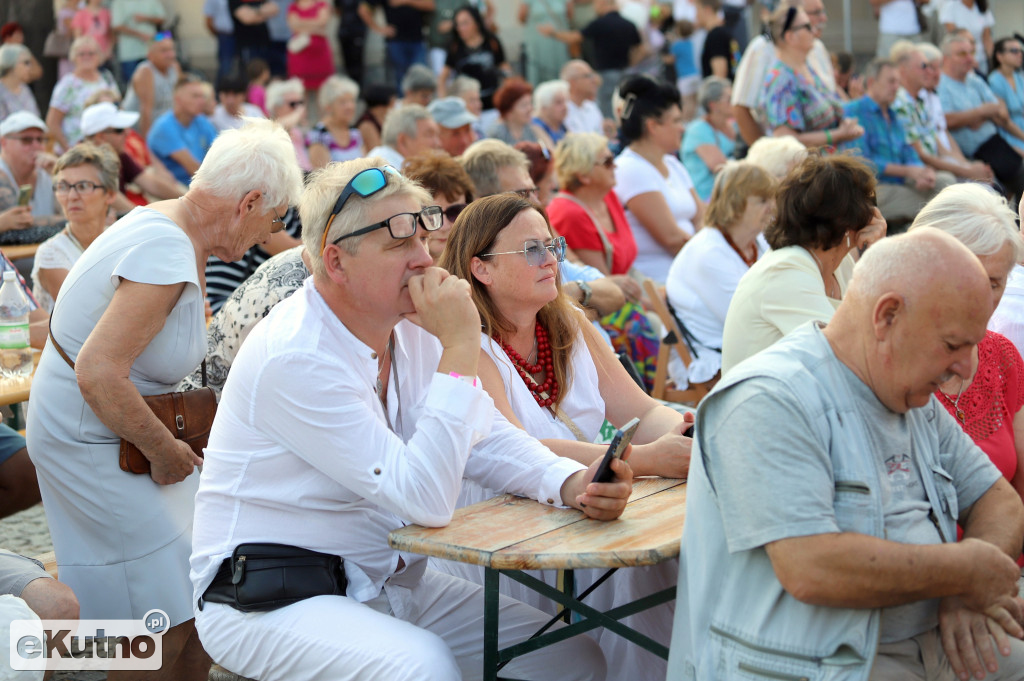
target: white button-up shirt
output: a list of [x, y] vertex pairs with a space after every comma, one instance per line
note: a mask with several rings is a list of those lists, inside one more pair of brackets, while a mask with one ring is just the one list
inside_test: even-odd
[[[388, 532], [410, 522], [433, 527], [447, 524], [455, 508], [464, 474], [487, 488], [511, 492], [551, 503], [560, 500], [561, 485], [583, 465], [558, 456], [501, 417], [481, 388], [436, 372], [442, 349], [436, 338], [405, 320], [395, 326], [394, 372], [389, 382], [387, 418], [375, 392], [378, 364], [374, 351], [351, 334], [324, 301], [309, 278], [300, 291], [279, 305], [253, 330], [239, 352], [226, 383], [211, 436], [197, 495], [191, 566], [196, 599], [203, 593], [219, 566], [238, 544], [249, 542], [281, 542], [344, 557], [349, 596], [364, 602], [377, 596], [398, 567], [399, 553], [387, 545]], [[400, 586], [421, 575], [424, 557], [404, 554], [405, 567], [393, 583]], [[392, 606], [399, 615], [406, 605], [392, 597]]]

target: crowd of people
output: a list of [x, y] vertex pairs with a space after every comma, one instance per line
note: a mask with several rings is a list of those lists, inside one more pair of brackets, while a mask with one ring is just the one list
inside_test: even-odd
[[[1024, 38], [995, 26], [985, 0], [946, 0], [935, 16], [943, 34], [936, 44], [917, 0], [871, 0], [879, 18], [878, 56], [861, 65], [821, 43], [827, 16], [822, 0], [759, 2], [764, 32], [749, 39], [747, 2], [682, 0], [655, 11], [636, 1], [519, 0], [515, 13], [525, 32], [521, 61], [509, 58], [491, 0], [205, 0], [203, 11], [219, 52], [215, 78], [188, 68], [159, 1], [85, 0], [56, 13], [67, 53], [37, 55], [0, 28], [0, 245], [38, 244], [32, 261], [1, 260], [30, 301], [30, 343], [40, 350], [24, 436], [0, 425], [0, 518], [43, 501], [58, 563], [59, 582], [29, 558], [0, 550], [0, 593], [18, 596], [41, 618], [137, 619], [157, 607], [170, 617], [156, 679], [206, 679], [212, 662], [252, 679], [478, 678], [482, 663], [482, 570], [389, 549], [387, 532], [405, 524], [446, 525], [456, 508], [510, 492], [607, 522], [622, 515], [635, 475], [690, 480], [681, 558], [617, 572], [587, 603], [609, 610], [678, 584], [678, 600], [634, 616], [632, 626], [671, 650], [668, 661], [608, 632], [572, 637], [508, 663], [511, 677], [544, 679], [914, 678], [1020, 678], [1024, 671], [1024, 600], [1016, 597], [1024, 556], [1024, 243], [1018, 227], [1024, 191]], [[278, 544], [278, 568], [322, 569], [332, 588], [280, 607], [249, 608], [237, 594], [244, 552]], [[210, 386], [219, 402], [208, 445], [201, 455], [159, 422], [143, 397]], [[502, 645], [525, 640], [555, 612], [553, 605], [515, 584], [501, 582]], [[611, 483], [591, 482], [610, 431], [636, 416], [640, 426]], [[677, 386], [711, 390], [699, 405], [669, 405], [651, 396], [659, 371]], [[367, 31], [386, 39], [387, 82], [373, 82], [363, 56]], [[40, 60], [63, 58], [63, 73], [44, 107], [33, 94]], [[117, 461], [120, 442], [134, 443], [150, 471], [129, 475]], [[661, 343], [686, 347], [658, 367]], [[579, 570], [580, 589], [600, 578]]]

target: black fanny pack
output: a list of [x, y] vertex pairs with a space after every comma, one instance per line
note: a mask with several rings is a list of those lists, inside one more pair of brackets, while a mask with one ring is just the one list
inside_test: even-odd
[[234, 551], [232, 557], [224, 560], [210, 585], [200, 599], [198, 605], [201, 611], [204, 602], [222, 603], [244, 612], [267, 611], [277, 609], [308, 598], [321, 595], [346, 595], [347, 582], [341, 557], [292, 546], [268, 543], [246, 543], [238, 546]]

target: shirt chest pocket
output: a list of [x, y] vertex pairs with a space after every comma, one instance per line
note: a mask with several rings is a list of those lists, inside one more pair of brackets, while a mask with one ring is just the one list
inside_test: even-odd
[[836, 523], [840, 531], [871, 535], [875, 534], [876, 517], [874, 506], [873, 494], [867, 483], [854, 479], [843, 479], [835, 481], [834, 504], [834, 511]]
[[[952, 476], [939, 465], [933, 464], [931, 468], [936, 491], [937, 510], [955, 523], [959, 514], [959, 505], [956, 490]], [[945, 539], [949, 541], [950, 537]]]

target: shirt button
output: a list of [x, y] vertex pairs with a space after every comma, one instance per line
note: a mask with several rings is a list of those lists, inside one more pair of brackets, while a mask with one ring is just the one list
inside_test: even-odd
[[377, 353], [375, 352], [371, 352], [371, 359], [377, 360]]
[[554, 503], [553, 499], [550, 499], [550, 497], [547, 501], [548, 504], [553, 505]]
[[379, 468], [375, 468], [372, 472], [376, 475], [380, 475], [381, 473], [381, 469]]

